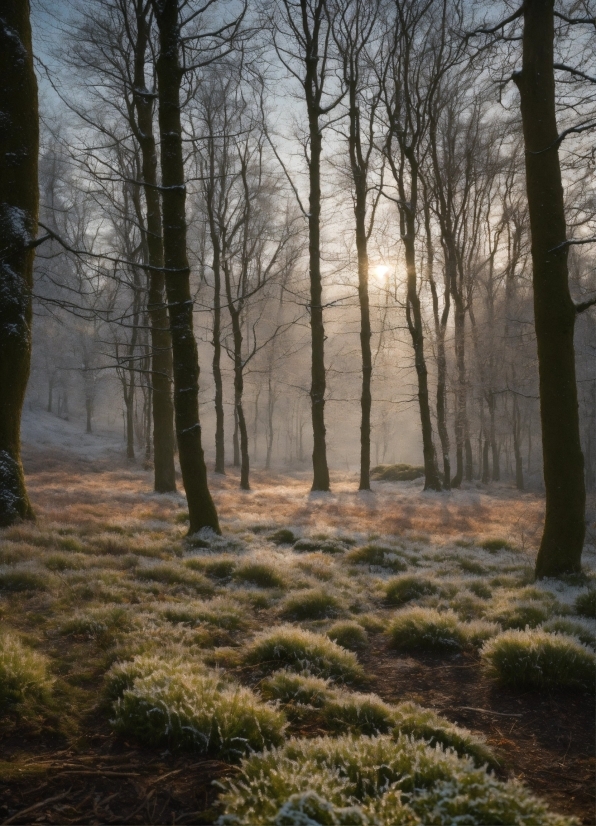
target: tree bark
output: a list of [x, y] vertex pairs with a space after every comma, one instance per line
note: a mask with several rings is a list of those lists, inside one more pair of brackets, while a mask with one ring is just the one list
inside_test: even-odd
[[[310, 392], [313, 433], [313, 491], [329, 491], [330, 485], [326, 451], [326, 432], [324, 416], [326, 381], [324, 358], [324, 345], [325, 339], [322, 300], [322, 284], [320, 264], [320, 231], [321, 197], [320, 171], [322, 144], [322, 134], [319, 120], [321, 91], [317, 76], [319, 57], [319, 39], [323, 4], [319, 1], [316, 5], [317, 18], [307, 40], [306, 69], [304, 85], [308, 117], [310, 154], [308, 166], [309, 172], [309, 212], [308, 216], [309, 240], [310, 312], [311, 340], [311, 388]], [[307, 15], [307, 0], [300, 0], [303, 18]]]
[[431, 231], [430, 214], [427, 192], [424, 188], [424, 211], [426, 232], [427, 254], [427, 272], [431, 291], [436, 344], [437, 378], [436, 401], [437, 427], [441, 444], [443, 463], [443, 476], [442, 483], [445, 490], [451, 489], [450, 441], [447, 423], [447, 367], [445, 343], [446, 330], [450, 311], [450, 297], [448, 281], [445, 277], [444, 300], [443, 311], [439, 313], [439, 302], [438, 293], [434, 276], [434, 254]]
[[526, 182], [532, 246], [534, 310], [539, 372], [539, 385], [546, 505], [544, 530], [536, 562], [536, 577], [541, 578], [579, 572], [585, 529], [585, 492], [584, 465], [580, 440], [574, 345], [573, 339], [576, 311], [569, 292], [564, 201], [558, 150], [553, 61], [554, 37], [554, 0], [524, 0], [523, 11], [524, 18], [522, 71], [514, 76], [520, 95], [525, 151]]
[[154, 459], [154, 488], [157, 493], [176, 491], [174, 413], [171, 388], [172, 378], [172, 345], [169, 327], [168, 309], [164, 301], [165, 278], [162, 270], [164, 263], [161, 209], [157, 179], [157, 156], [153, 125], [153, 96], [145, 87], [145, 64], [149, 33], [147, 14], [144, 4], [137, 3], [137, 37], [134, 50], [134, 66], [133, 97], [137, 116], [136, 135], [141, 151], [141, 170], [146, 207], [147, 239], [148, 262], [151, 268], [148, 272], [148, 310], [151, 328], [151, 369]]
[[182, 136], [180, 110], [180, 89], [182, 72], [179, 61], [180, 36], [178, 0], [152, 0], [159, 31], [160, 50], [157, 64], [162, 183], [163, 189], [163, 239], [166, 289], [169, 311], [173, 353], [174, 397], [175, 420], [181, 470], [189, 508], [190, 535], [207, 526], [220, 534], [218, 517], [208, 486], [206, 468], [202, 446], [198, 404], [199, 372], [198, 352], [193, 327], [193, 302], [190, 289], [190, 271], [187, 255], [186, 193], [182, 147]]
[[0, 526], [8, 526], [20, 518], [33, 519], [33, 512], [26, 489], [20, 451], [20, 426], [22, 409], [29, 375], [31, 354], [32, 292], [34, 249], [32, 245], [37, 233], [39, 197], [38, 192], [38, 166], [39, 132], [37, 87], [33, 64], [29, 1], [25, 0], [3, 0], [0, 17], [0, 172], [0, 388]]
[[433, 437], [428, 385], [428, 376], [424, 351], [424, 339], [420, 301], [417, 288], [417, 278], [415, 254], [415, 220], [412, 210], [406, 207], [401, 211], [409, 213], [404, 216], [405, 231], [402, 235], [405, 251], [407, 278], [407, 295], [406, 316], [413, 347], [418, 384], [418, 398], [422, 432], [425, 479], [424, 490], [430, 489], [440, 491], [442, 487], [438, 472], [436, 454]]

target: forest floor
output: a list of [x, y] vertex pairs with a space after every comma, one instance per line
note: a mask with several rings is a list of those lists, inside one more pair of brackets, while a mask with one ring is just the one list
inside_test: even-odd
[[[232, 764], [163, 746], [151, 747], [112, 728], [113, 711], [104, 691], [104, 676], [115, 662], [172, 649], [225, 670], [258, 693], [258, 679], [241, 656], [255, 634], [288, 621], [322, 635], [340, 620], [358, 622], [369, 638], [356, 654], [366, 673], [366, 689], [391, 704], [411, 700], [484, 737], [498, 759], [498, 777], [519, 779], [558, 813], [576, 816], [582, 824], [594, 824], [594, 696], [581, 689], [521, 690], [501, 686], [484, 670], [478, 647], [446, 651], [394, 650], [386, 633], [397, 606], [388, 604], [387, 589], [397, 573], [432, 583], [414, 602], [419, 607], [455, 613], [459, 622], [492, 624], [499, 629], [552, 623], [569, 617], [592, 643], [596, 622], [574, 614], [575, 599], [589, 587], [585, 582], [533, 583], [532, 570], [544, 507], [543, 497], [504, 486], [470, 488], [448, 494], [422, 494], [420, 483], [375, 483], [373, 493], [358, 493], [355, 474], [334, 474], [331, 494], [309, 494], [309, 475], [253, 471], [251, 492], [240, 492], [236, 471], [209, 479], [222, 522], [223, 538], [207, 537], [197, 546], [186, 541], [185, 500], [181, 494], [153, 495], [151, 472], [121, 459], [117, 442], [76, 435], [64, 444], [65, 425], [46, 415], [25, 430], [24, 463], [37, 521], [12, 527], [0, 533], [0, 624], [49, 659], [53, 682], [51, 697], [10, 711], [0, 722], [0, 823], [213, 823], [218, 816], [216, 781], [236, 772]], [[331, 596], [326, 606], [293, 620], [288, 607], [297, 594]], [[596, 567], [596, 540], [593, 513], [584, 560], [590, 578]], [[318, 722], [290, 723], [290, 733], [306, 737], [323, 733]], [[283, 527], [309, 547], [276, 544], [270, 537]], [[256, 582], [247, 572], [253, 564], [267, 569], [270, 581]], [[181, 621], [175, 611], [193, 610], [199, 621]]]

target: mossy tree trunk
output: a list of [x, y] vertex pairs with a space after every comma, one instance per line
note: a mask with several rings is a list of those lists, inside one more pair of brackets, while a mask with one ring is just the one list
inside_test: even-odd
[[0, 8], [0, 187], [0, 526], [7, 526], [20, 518], [34, 518], [26, 488], [20, 453], [20, 420], [30, 370], [34, 241], [37, 231], [39, 197], [38, 192], [38, 167], [39, 133], [37, 87], [33, 63], [29, 0], [4, 0]]
[[514, 76], [520, 94], [525, 153], [526, 180], [532, 248], [535, 327], [538, 353], [539, 385], [546, 504], [545, 525], [536, 563], [536, 577], [554, 577], [580, 571], [585, 527], [585, 488], [583, 455], [581, 451], [573, 335], [577, 312], [569, 292], [564, 200], [558, 152], [559, 139], [556, 118], [553, 59], [554, 43], [554, 0], [525, 0], [523, 7], [524, 26], [522, 71]]

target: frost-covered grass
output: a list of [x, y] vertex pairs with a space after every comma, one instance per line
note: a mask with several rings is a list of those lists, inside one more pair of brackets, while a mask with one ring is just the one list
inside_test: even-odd
[[596, 620], [596, 588], [592, 588], [586, 592], [581, 594], [576, 598], [574, 607], [576, 612], [578, 615], [591, 618]]
[[265, 672], [270, 672], [284, 667], [299, 672], [306, 671], [316, 676], [325, 677], [341, 682], [349, 682], [362, 680], [364, 673], [355, 655], [341, 647], [325, 636], [289, 625], [286, 625], [259, 633], [252, 642], [245, 647], [244, 660], [248, 665], [255, 665]]
[[407, 651], [457, 651], [469, 646], [477, 648], [500, 631], [499, 626], [495, 623], [479, 620], [462, 623], [456, 613], [450, 610], [440, 611], [435, 609], [415, 606], [402, 609], [395, 614], [388, 628], [390, 643], [396, 649]]
[[328, 637], [339, 645], [346, 649], [356, 651], [365, 649], [369, 641], [368, 633], [362, 625], [355, 621], [347, 620], [334, 623], [326, 632]]
[[282, 742], [286, 725], [284, 715], [273, 707], [262, 702], [248, 689], [232, 682], [219, 672], [206, 670], [201, 664], [175, 659], [165, 660], [153, 657], [140, 659], [113, 669], [108, 678], [107, 690], [110, 696], [116, 697], [113, 707], [113, 726], [125, 735], [132, 735], [149, 745], [188, 749], [203, 754], [235, 761], [245, 753], [262, 749]]
[[0, 570], [0, 591], [14, 592], [27, 591], [44, 591], [47, 587], [47, 580], [42, 574], [32, 570], [26, 569], [16, 569], [14, 570]]
[[[237, 735], [255, 749], [284, 735], [283, 714], [289, 719], [291, 733], [398, 737], [400, 732], [434, 745], [444, 744], [483, 763], [487, 749], [476, 735], [415, 704], [386, 702], [387, 680], [376, 681], [377, 656], [388, 673], [404, 655], [431, 649], [450, 668], [450, 654], [467, 648], [466, 661], [481, 679], [481, 665], [474, 650], [508, 628], [530, 624], [589, 643], [596, 623], [578, 611], [590, 590], [585, 581], [531, 583], [531, 557], [516, 548], [530, 541], [533, 498], [528, 494], [522, 509], [510, 494], [488, 495], [471, 490], [421, 497], [417, 489], [389, 483], [372, 496], [357, 494], [349, 478], [334, 479], [332, 495], [309, 497], [307, 477], [272, 480], [257, 471], [253, 494], [239, 499], [233, 474], [214, 481], [214, 494], [222, 517], [223, 537], [205, 531], [187, 539], [186, 503], [182, 495], [157, 496], [150, 492], [150, 475], [112, 464], [100, 472], [56, 475], [50, 464], [33, 488], [37, 523], [17, 525], [0, 533], [0, 614], [9, 631], [43, 651], [57, 685], [47, 706], [68, 695], [67, 713], [79, 738], [87, 737], [87, 721], [100, 712], [131, 742], [138, 737], [161, 751], [177, 745], [221, 755], [219, 759], [235, 760], [245, 746], [230, 745]], [[386, 794], [377, 814], [380, 824], [399, 822]], [[485, 538], [504, 537], [507, 545], [481, 547]], [[243, 721], [246, 736], [234, 728], [243, 708], [251, 713]], [[419, 696], [406, 680], [394, 683], [408, 696]], [[520, 540], [512, 524], [523, 516], [525, 539]], [[256, 733], [261, 713], [269, 740]], [[342, 792], [337, 807], [352, 806]], [[164, 733], [163, 720], [178, 720]]]
[[43, 700], [50, 694], [52, 681], [48, 675], [47, 658], [22, 644], [17, 637], [8, 634], [0, 635], [0, 713], [15, 705], [20, 704], [30, 699]]
[[537, 629], [521, 631], [507, 631], [488, 641], [482, 649], [482, 659], [489, 674], [505, 684], [527, 688], [553, 688], [580, 687], [593, 692], [595, 688], [596, 674], [596, 654], [574, 638]]
[[322, 589], [312, 589], [293, 594], [286, 599], [282, 606], [282, 616], [287, 619], [298, 620], [316, 620], [338, 616], [342, 611], [343, 607], [341, 601], [331, 593]]
[[387, 604], [398, 607], [424, 596], [437, 593], [439, 589], [438, 585], [430, 579], [422, 576], [412, 575], [402, 575], [391, 580], [387, 583], [385, 595]]
[[447, 826], [506, 824], [510, 826], [563, 826], [573, 821], [553, 814], [520, 784], [500, 781], [468, 758], [460, 758], [456, 754], [401, 735], [396, 737], [382, 736], [294, 739], [279, 748], [246, 758], [241, 764], [240, 774], [223, 783], [224, 792], [221, 798], [224, 813], [218, 822], [221, 826], [263, 826], [267, 824], [284, 824], [288, 826], [308, 826], [316, 824], [352, 824], [388, 826], [412, 825]]

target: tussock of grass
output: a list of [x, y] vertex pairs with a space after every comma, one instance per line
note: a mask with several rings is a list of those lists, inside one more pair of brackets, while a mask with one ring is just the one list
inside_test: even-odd
[[464, 573], [469, 573], [477, 575], [482, 575], [487, 573], [486, 568], [475, 560], [467, 558], [459, 558], [458, 560], [459, 566]]
[[286, 723], [283, 714], [262, 702], [249, 689], [227, 682], [219, 672], [211, 672], [186, 664], [155, 660], [155, 669], [149, 673], [133, 677], [131, 687], [126, 687], [114, 704], [114, 728], [127, 735], [133, 735], [149, 745], [166, 745], [233, 761], [250, 751], [256, 751], [282, 742]]
[[548, 620], [552, 613], [552, 608], [544, 601], [530, 599], [520, 600], [515, 597], [503, 599], [487, 614], [491, 621], [498, 622], [504, 630], [515, 629], [523, 630], [527, 627], [535, 628]]
[[596, 618], [596, 589], [591, 589], [576, 598], [574, 606], [577, 614], [583, 616], [590, 618]]
[[468, 589], [474, 594], [481, 599], [486, 600], [492, 598], [492, 590], [486, 582], [482, 580], [478, 580], [466, 583]]
[[394, 578], [387, 583], [385, 593], [385, 598], [388, 604], [395, 606], [400, 606], [424, 596], [429, 595], [436, 594], [439, 589], [436, 583], [429, 579], [420, 576], [412, 575], [405, 575]]
[[212, 585], [206, 578], [195, 572], [180, 566], [164, 564], [143, 568], [138, 568], [135, 572], [136, 578], [141, 580], [161, 583], [167, 585], [179, 585], [184, 586], [204, 595], [212, 594], [214, 590]]
[[134, 627], [134, 621], [128, 609], [118, 606], [95, 609], [76, 614], [61, 624], [59, 628], [60, 633], [64, 635], [82, 636], [92, 639], [96, 639], [117, 631], [128, 631]]
[[[305, 707], [309, 710], [322, 708], [333, 694], [329, 680], [320, 678], [307, 674], [298, 674], [285, 670], [280, 670], [260, 682], [259, 689], [263, 697], [268, 700], [278, 701], [285, 706], [291, 705], [295, 707]], [[285, 709], [288, 714], [292, 714], [291, 709]]]
[[323, 590], [313, 589], [293, 594], [286, 598], [283, 604], [281, 613], [284, 618], [296, 620], [315, 620], [338, 616], [342, 610], [342, 604], [335, 596]]
[[344, 553], [347, 549], [346, 545], [339, 540], [325, 539], [300, 539], [294, 544], [293, 549], [299, 552], [315, 552], [317, 551], [331, 555]]
[[24, 646], [15, 636], [7, 634], [0, 636], [0, 712], [6, 711], [9, 707], [25, 702], [30, 699], [42, 700], [48, 696], [50, 691], [52, 682], [47, 673], [47, 659], [40, 654]]
[[237, 559], [224, 556], [219, 557], [193, 557], [189, 558], [184, 561], [185, 566], [190, 569], [204, 574], [210, 578], [216, 580], [229, 580], [238, 564]]
[[484, 646], [481, 653], [486, 670], [502, 683], [522, 688], [550, 688], [579, 687], [594, 691], [596, 676], [596, 654], [572, 637], [549, 633], [540, 629], [522, 631], [516, 630], [507, 631], [488, 641]]
[[568, 826], [573, 820], [549, 813], [545, 805], [518, 783], [499, 781], [484, 769], [476, 767], [472, 760], [403, 736], [396, 739], [386, 736], [292, 739], [280, 748], [248, 757], [242, 762], [239, 775], [223, 782], [224, 793], [220, 799], [226, 813], [217, 823], [238, 826], [341, 824], [395, 826], [478, 824], [505, 824], [512, 826]]
[[243, 582], [263, 588], [284, 588], [286, 584], [285, 580], [274, 566], [266, 563], [256, 562], [249, 562], [236, 569], [234, 573], [234, 578], [238, 581]]
[[363, 679], [363, 672], [354, 654], [342, 648], [324, 636], [295, 627], [286, 625], [259, 634], [245, 649], [244, 660], [247, 664], [259, 665], [264, 672], [270, 672], [284, 667], [299, 672], [306, 671], [316, 676], [324, 677], [347, 682]]
[[276, 531], [272, 534], [268, 536], [268, 539], [276, 545], [293, 545], [297, 540], [297, 536], [289, 529], [283, 528]]
[[445, 747], [453, 748], [460, 756], [470, 755], [478, 765], [489, 764], [495, 766], [497, 762], [491, 750], [482, 739], [463, 728], [458, 727], [434, 712], [411, 702], [392, 705], [385, 702], [375, 694], [361, 694], [344, 691], [335, 691], [330, 694], [323, 704], [323, 719], [332, 731], [339, 733], [351, 732], [355, 734], [372, 735], [393, 732], [395, 737], [404, 734], [423, 740], [434, 746], [438, 743]]
[[0, 591], [18, 592], [25, 591], [43, 591], [47, 589], [47, 584], [46, 579], [41, 574], [28, 570], [19, 569], [0, 571]]
[[569, 636], [576, 637], [582, 644], [596, 647], [596, 630], [593, 623], [591, 624], [578, 618], [561, 617], [555, 616], [542, 626], [542, 630], [552, 633], [557, 633]]
[[457, 615], [450, 611], [441, 613], [433, 609], [417, 607], [403, 609], [395, 615], [389, 627], [389, 632], [391, 643], [394, 648], [405, 650], [458, 650], [464, 647], [466, 643], [466, 636], [463, 624], [459, 622]]
[[358, 623], [354, 621], [347, 620], [335, 623], [326, 632], [329, 638], [344, 648], [355, 651], [361, 650], [367, 646], [368, 642], [368, 635], [366, 629]]
[[131, 552], [131, 542], [126, 540], [119, 539], [113, 536], [106, 537], [98, 537], [92, 540], [91, 547], [93, 552], [104, 555], [117, 555], [115, 556], [125, 555]]
[[230, 631], [238, 630], [245, 625], [246, 620], [239, 606], [225, 599], [215, 599], [205, 603], [195, 602], [171, 603], [163, 606], [160, 610], [165, 619], [173, 623], [184, 623], [193, 627], [199, 624], [203, 623]]
[[500, 538], [489, 538], [479, 543], [479, 547], [492, 553], [496, 553], [502, 550], [514, 551], [517, 550], [515, 546], [507, 540]]
[[360, 548], [357, 548], [349, 552], [347, 559], [353, 564], [364, 565], [391, 570], [397, 572], [406, 570], [407, 566], [406, 562], [400, 557], [392, 547], [373, 544], [369, 544]]
[[80, 570], [85, 568], [89, 565], [87, 557], [82, 554], [74, 553], [69, 554], [61, 553], [53, 553], [43, 557], [43, 564], [48, 570], [60, 572], [67, 570]]

